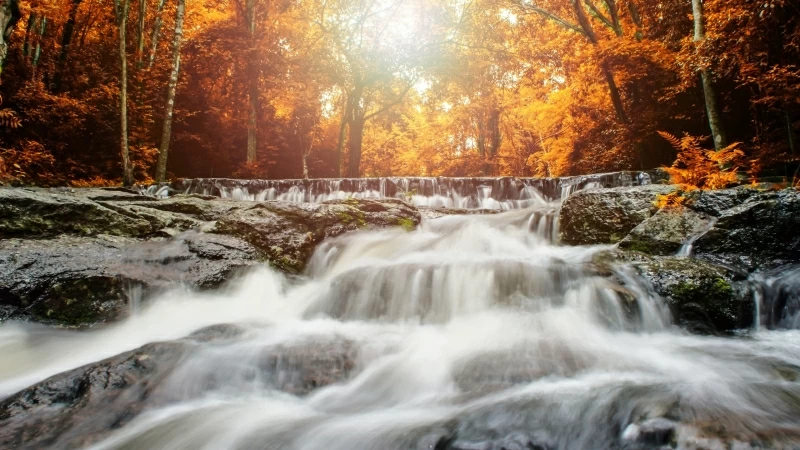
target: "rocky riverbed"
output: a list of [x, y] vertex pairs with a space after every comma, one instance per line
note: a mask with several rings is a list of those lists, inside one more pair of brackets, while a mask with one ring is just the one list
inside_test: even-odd
[[[800, 192], [792, 190], [741, 188], [687, 193], [682, 207], [656, 208], [657, 197], [677, 190], [668, 184], [582, 190], [559, 202], [542, 201], [528, 209], [507, 212], [420, 207], [395, 199], [344, 199], [312, 204], [277, 201], [237, 201], [196, 194], [158, 198], [122, 189], [0, 189], [0, 366], [0, 448], [249, 448], [324, 448], [314, 432], [351, 448], [428, 448], [460, 450], [480, 448], [800, 448], [800, 338]], [[229, 417], [249, 417], [228, 440], [220, 440]], [[371, 417], [376, 428], [356, 426]]]

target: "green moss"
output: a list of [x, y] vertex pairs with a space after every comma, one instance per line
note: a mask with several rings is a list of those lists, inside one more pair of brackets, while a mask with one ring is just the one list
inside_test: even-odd
[[398, 219], [398, 225], [408, 232], [412, 231], [414, 230], [416, 226], [414, 222], [410, 219], [406, 218], [402, 218]]
[[365, 219], [364, 213], [354, 208], [349, 208], [349, 211], [344, 211], [337, 213], [338, 218], [342, 223], [346, 225], [355, 224], [359, 228], [363, 228], [367, 226], [367, 223]]

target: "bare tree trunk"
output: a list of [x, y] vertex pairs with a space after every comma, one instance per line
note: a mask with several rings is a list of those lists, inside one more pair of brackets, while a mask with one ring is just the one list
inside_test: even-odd
[[247, 23], [250, 47], [248, 57], [248, 88], [249, 116], [247, 128], [247, 163], [255, 163], [257, 159], [257, 123], [258, 101], [258, 62], [256, 56], [256, 44], [255, 40], [256, 24], [256, 0], [246, 0], [246, 7]]
[[17, 0], [0, 0], [0, 77], [2, 76], [2, 72], [7, 58], [9, 46], [8, 41], [16, 24], [20, 17], [20, 13]]
[[[701, 69], [700, 74], [709, 124], [712, 135], [714, 141], [715, 149], [719, 150], [723, 148], [727, 145], [727, 139], [722, 121], [721, 114], [717, 99], [718, 98], [714, 88], [711, 75], [707, 69]], [[701, 42], [705, 37], [703, 10], [702, 0], [692, 0], [693, 13], [694, 19], [694, 39], [695, 43]]]
[[360, 168], [363, 134], [365, 123], [364, 117], [356, 117], [352, 122], [350, 126], [348, 144], [349, 155], [347, 176], [351, 178], [360, 178]]
[[176, 92], [180, 69], [181, 50], [185, 9], [185, 0], [178, 0], [175, 27], [175, 33], [173, 45], [173, 65], [169, 81], [162, 134], [158, 160], [157, 164], [156, 179], [157, 182], [164, 182], [166, 178], [167, 161], [170, 143], [175, 96]]
[[23, 48], [23, 56], [27, 58], [30, 54], [30, 39], [31, 33], [36, 23], [36, 16], [35, 12], [30, 12], [25, 33]]
[[165, 4], [165, 0], [160, 0], [159, 3], [156, 16], [151, 39], [151, 52], [150, 52], [148, 68], [152, 68], [154, 64], [156, 57], [160, 34], [160, 30], [163, 22], [162, 15], [163, 9]]
[[309, 179], [309, 173], [307, 161], [307, 158], [311, 151], [313, 144], [313, 136], [311, 136], [311, 144], [309, 144], [308, 149], [302, 151], [302, 173], [303, 179]]
[[120, 145], [123, 168], [123, 186], [132, 186], [134, 182], [133, 169], [129, 154], [128, 141], [127, 104], [127, 67], [126, 34], [129, 4], [129, 0], [114, 0], [115, 9], [119, 31], [119, 52], [121, 72], [120, 81], [120, 122], [121, 126]]
[[797, 155], [797, 151], [796, 136], [792, 119], [788, 108], [785, 112], [785, 118], [787, 130], [788, 143], [791, 155]]
[[349, 125], [352, 114], [351, 107], [352, 103], [351, 101], [352, 95], [348, 94], [345, 100], [338, 138], [336, 157], [337, 155], [336, 164], [336, 176], [342, 178], [342, 157], [346, 135], [348, 125]]
[[141, 69], [143, 66], [145, 39], [144, 40], [146, 22], [147, 4], [147, 0], [139, 0], [138, 27], [138, 34], [137, 38], [138, 42], [137, 49], [137, 69]]
[[52, 88], [54, 92], [60, 92], [62, 83], [63, 72], [64, 72], [69, 52], [70, 45], [72, 41], [78, 10], [83, 0], [72, 0], [66, 23], [65, 22], [62, 38], [62, 42], [55, 73], [53, 79], [53, 86]]

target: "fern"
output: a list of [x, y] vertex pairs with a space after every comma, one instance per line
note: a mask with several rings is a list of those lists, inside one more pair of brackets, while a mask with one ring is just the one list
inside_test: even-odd
[[[2, 108], [4, 109], [0, 109], [0, 127], [10, 128], [14, 129], [22, 126], [21, 120], [13, 110], [6, 108]], [[0, 105], [2, 105], [3, 101], [1, 94], [0, 97]]]
[[659, 135], [669, 142], [678, 152], [677, 158], [671, 167], [663, 167], [669, 175], [672, 183], [688, 187], [706, 189], [721, 189], [738, 183], [738, 171], [745, 154], [739, 147], [740, 143], [735, 143], [718, 151], [705, 149], [702, 145], [706, 139], [689, 135], [679, 138], [669, 133], [658, 131]]

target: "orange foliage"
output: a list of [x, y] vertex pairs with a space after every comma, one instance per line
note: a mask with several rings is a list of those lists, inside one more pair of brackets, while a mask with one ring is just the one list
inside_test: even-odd
[[745, 155], [739, 148], [740, 143], [735, 143], [717, 151], [704, 149], [701, 145], [705, 139], [688, 135], [678, 138], [666, 132], [659, 132], [678, 152], [678, 157], [671, 167], [662, 168], [668, 172], [672, 183], [693, 188], [708, 189], [720, 189], [739, 183], [738, 171], [741, 167], [741, 162]]
[[[800, 163], [797, 134], [800, 117], [800, 23], [795, 16], [799, 0], [705, 0], [706, 38], [694, 42], [690, 2], [679, 0], [605, 2], [596, 0], [476, 1], [435, 0], [358, 2], [354, 0], [259, 1], [250, 34], [243, 2], [231, 0], [188, 1], [167, 172], [174, 177], [300, 178], [337, 176], [360, 157], [359, 176], [555, 176], [669, 165], [678, 151], [678, 161], [668, 169], [676, 181], [709, 189], [737, 183], [746, 159], [751, 180], [763, 175], [791, 174]], [[6, 102], [0, 113], [0, 180], [11, 183], [101, 185], [121, 179], [118, 32], [112, 2], [103, 0], [19, 0], [22, 17], [8, 40], [11, 46], [2, 73], [2, 94]], [[175, 1], [132, 0], [128, 28], [128, 142], [137, 182], [150, 182], [160, 146], [176, 13]], [[695, 137], [661, 139], [657, 130], [685, 130], [692, 135], [710, 134], [702, 88], [697, 80], [700, 69], [712, 74], [729, 140], [743, 143], [718, 152], [707, 151]], [[255, 128], [257, 160], [246, 163], [248, 130]], [[145, 2], [144, 32], [139, 35], [139, 2]]]

